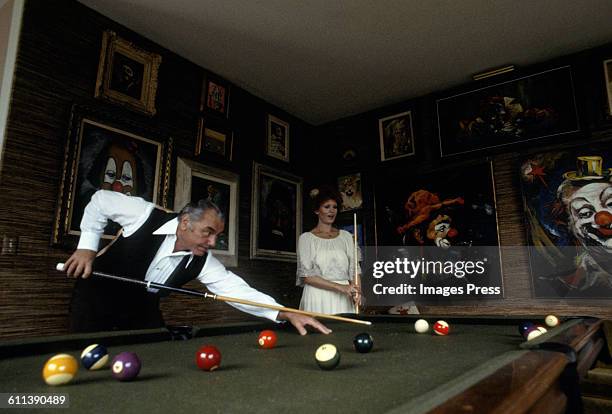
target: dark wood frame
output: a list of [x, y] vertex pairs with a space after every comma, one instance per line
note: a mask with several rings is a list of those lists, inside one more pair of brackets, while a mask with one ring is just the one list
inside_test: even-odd
[[[200, 107], [200, 112], [207, 112], [225, 118], [229, 118], [230, 102], [230, 84], [219, 77], [209, 74], [205, 74], [202, 85], [202, 89]], [[210, 105], [209, 98], [210, 97], [209, 90], [211, 85], [215, 85], [218, 87], [223, 89], [224, 95], [222, 101], [222, 108], [220, 109]]]

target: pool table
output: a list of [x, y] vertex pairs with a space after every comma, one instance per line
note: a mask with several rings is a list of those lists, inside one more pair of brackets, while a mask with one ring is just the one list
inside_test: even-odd
[[[346, 323], [328, 323], [333, 330], [331, 335], [313, 334], [301, 337], [289, 326], [261, 323], [194, 328], [180, 328], [127, 332], [112, 332], [0, 342], [1, 393], [63, 393], [69, 396], [70, 411], [90, 413], [127, 412], [178, 412], [287, 412], [462, 413], [512, 412], [559, 413], [579, 405], [578, 377], [588, 369], [602, 349], [601, 321], [593, 318], [572, 318], [527, 344], [518, 333], [518, 323], [528, 318], [470, 317], [381, 316], [368, 318], [374, 324], [369, 327]], [[133, 382], [119, 382], [113, 378], [108, 367], [99, 371], [86, 371], [82, 366], [71, 384], [56, 387], [46, 386], [41, 377], [42, 366], [51, 355], [61, 352], [69, 353], [78, 358], [82, 349], [93, 342], [106, 345], [111, 356], [125, 350], [138, 353], [143, 365], [140, 375]], [[195, 362], [196, 351], [203, 344], [215, 344], [222, 353], [221, 368], [212, 372], [199, 371]], [[324, 343], [334, 343], [342, 355], [337, 369], [325, 371], [318, 367], [314, 358], [315, 348]], [[450, 335], [419, 334], [414, 331], [414, 321], [422, 317], [432, 323], [441, 318], [450, 323]], [[352, 347], [353, 336], [364, 331], [374, 336], [374, 349], [369, 353], [356, 353]], [[260, 349], [257, 343], [259, 330], [273, 328], [278, 333], [278, 343], [274, 349]], [[531, 316], [529, 320], [544, 320]]]

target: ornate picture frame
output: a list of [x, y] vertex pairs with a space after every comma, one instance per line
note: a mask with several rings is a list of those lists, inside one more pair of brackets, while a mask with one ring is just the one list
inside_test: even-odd
[[94, 97], [105, 99], [151, 116], [155, 115], [156, 111], [155, 102], [158, 83], [158, 72], [162, 57], [158, 54], [146, 51], [136, 46], [132, 43], [118, 36], [115, 32], [108, 30], [103, 33], [102, 44]]
[[268, 114], [267, 119], [266, 155], [287, 162], [290, 160], [290, 124], [272, 115]]
[[200, 117], [198, 120], [198, 128], [194, 155], [202, 160], [212, 158], [222, 161], [233, 161], [233, 130], [223, 122], [217, 120], [211, 117]]
[[208, 74], [209, 75], [204, 75], [200, 106], [200, 111], [211, 113], [224, 118], [229, 118], [230, 92], [230, 84], [218, 77]]
[[381, 161], [386, 161], [401, 158], [415, 154], [414, 133], [412, 115], [411, 110], [378, 119], [379, 132], [380, 152]]
[[[106, 189], [140, 197], [164, 207], [168, 206], [169, 181], [172, 156], [172, 139], [150, 138], [153, 134], [138, 127], [86, 107], [74, 106], [72, 110], [69, 131], [65, 148], [63, 174], [58, 199], [52, 242], [56, 244], [62, 243], [68, 236], [80, 236], [80, 222], [85, 207], [93, 194], [99, 189]], [[106, 227], [103, 238], [113, 238], [120, 226], [112, 222]]]
[[252, 197], [251, 206], [251, 259], [263, 259], [285, 261], [295, 261], [297, 256], [297, 242], [302, 230], [302, 190], [303, 182], [301, 178], [277, 169], [254, 162], [253, 167]]
[[239, 218], [238, 210], [239, 202], [239, 175], [232, 172], [204, 165], [194, 161], [178, 157], [177, 162], [176, 185], [175, 192], [174, 207], [177, 212], [190, 202], [196, 202], [201, 199], [208, 199], [216, 204], [221, 210], [225, 217], [225, 232], [217, 237], [217, 244], [211, 251], [226, 267], [234, 267], [238, 265], [238, 252]]
[[516, 144], [556, 136], [580, 132], [572, 75], [572, 67], [564, 66], [457, 94], [436, 101], [438, 125], [438, 133], [441, 157], [451, 156]]

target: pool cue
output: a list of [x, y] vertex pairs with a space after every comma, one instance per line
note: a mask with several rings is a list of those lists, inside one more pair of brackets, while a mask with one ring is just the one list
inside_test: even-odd
[[[373, 324], [369, 321], [366, 321], [321, 313], [304, 311], [302, 310], [275, 305], [265, 304], [244, 299], [230, 297], [203, 292], [189, 289], [172, 287], [157, 283], [148, 281], [143, 281], [115, 275], [97, 271], [93, 271], [92, 274], [101, 277], [131, 283], [143, 285], [149, 288], [161, 289], [169, 291], [221, 301], [230, 302], [282, 311], [316, 317], [329, 319], [358, 324], [369, 325]], [[57, 263], [56, 270], [63, 271], [64, 263]]]
[[[357, 223], [357, 216], [354, 212], [354, 253], [353, 251], [354, 257], [354, 282], [356, 287], [359, 288], [360, 286], [360, 282], [358, 278], [358, 246]], [[358, 299], [355, 303], [355, 314], [359, 315], [359, 305], [361, 293], [358, 294]]]

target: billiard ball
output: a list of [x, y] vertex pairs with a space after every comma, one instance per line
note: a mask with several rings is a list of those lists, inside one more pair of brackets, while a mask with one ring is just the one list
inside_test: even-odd
[[315, 358], [318, 365], [321, 369], [326, 370], [331, 370], [338, 366], [340, 359], [340, 354], [335, 345], [331, 344], [323, 344], [317, 348], [315, 354]]
[[211, 345], [204, 345], [197, 350], [196, 357], [196, 363], [198, 367], [202, 370], [207, 371], [213, 371], [219, 368], [221, 361], [221, 354], [219, 350], [215, 346]]
[[354, 348], [357, 352], [362, 353], [366, 353], [370, 352], [373, 347], [374, 341], [371, 335], [367, 333], [360, 333], [354, 337], [353, 342]]
[[258, 339], [258, 343], [261, 348], [268, 349], [274, 348], [277, 342], [277, 336], [275, 332], [270, 330], [263, 330], [259, 335]]
[[81, 363], [86, 369], [91, 370], [97, 370], [105, 366], [109, 358], [108, 353], [105, 347], [101, 345], [97, 344], [92, 344], [87, 347], [82, 351], [81, 356]]
[[526, 334], [526, 338], [528, 342], [529, 341], [543, 334], [543, 332], [536, 327], [532, 327], [530, 328], [529, 328]]
[[115, 378], [120, 381], [131, 381], [137, 377], [141, 369], [141, 362], [137, 354], [130, 352], [121, 352], [113, 358], [111, 365], [112, 373]]
[[417, 333], [426, 333], [429, 329], [429, 324], [426, 320], [422, 319], [420, 319], [416, 321], [414, 326]]
[[545, 324], [549, 327], [554, 327], [558, 326], [560, 322], [558, 318], [554, 315], [547, 315], [545, 318]]
[[537, 329], [541, 331], [543, 333], [545, 333], [549, 330], [543, 326], [538, 324], [536, 325], [535, 325]]
[[78, 362], [72, 355], [66, 354], [57, 354], [46, 361], [43, 368], [42, 375], [45, 382], [49, 385], [54, 385], [52, 386], [67, 384], [74, 378], [78, 370]]
[[522, 322], [519, 326], [519, 332], [521, 336], [526, 337], [526, 332], [530, 327], [535, 326], [535, 324], [529, 321], [524, 321], [526, 322]]
[[450, 328], [447, 322], [443, 321], [444, 320], [440, 320], [435, 323], [433, 327], [433, 331], [438, 335], [447, 335], [449, 332]]

